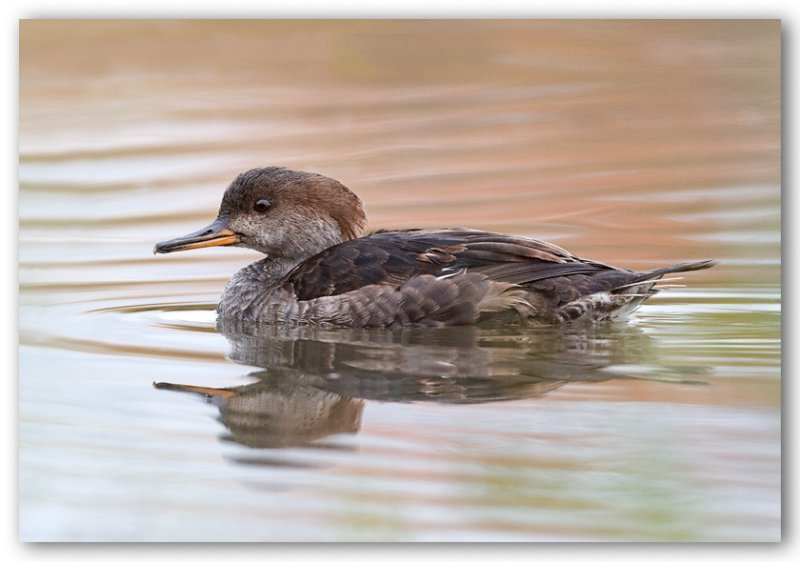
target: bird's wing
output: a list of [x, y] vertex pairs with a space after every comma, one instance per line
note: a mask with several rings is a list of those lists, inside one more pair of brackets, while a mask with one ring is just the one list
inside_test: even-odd
[[412, 278], [421, 275], [445, 276], [465, 271], [480, 273], [490, 280], [523, 285], [551, 278], [583, 273], [588, 274], [613, 268], [599, 263], [581, 259], [553, 244], [527, 238], [466, 229], [432, 230], [381, 231], [331, 247], [300, 264], [287, 276], [286, 285], [293, 290], [299, 300], [308, 300], [324, 296], [343, 294], [370, 285], [400, 285]]

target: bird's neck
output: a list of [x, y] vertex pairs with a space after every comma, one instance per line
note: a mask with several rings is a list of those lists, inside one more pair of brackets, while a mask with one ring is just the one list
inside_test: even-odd
[[238, 271], [230, 280], [222, 293], [218, 307], [218, 313], [223, 316], [231, 313], [237, 317], [242, 315], [235, 311], [242, 311], [265, 300], [270, 300], [273, 294], [281, 285], [288, 274], [301, 260], [291, 260], [287, 258], [265, 258], [249, 265]]

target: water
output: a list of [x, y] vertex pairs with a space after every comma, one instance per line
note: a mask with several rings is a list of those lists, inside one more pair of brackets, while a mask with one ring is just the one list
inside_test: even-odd
[[[776, 22], [622, 22], [552, 21], [368, 22], [23, 22], [20, 33], [19, 537], [28, 541], [673, 540], [778, 540], [781, 526], [780, 45]], [[214, 305], [229, 275], [257, 257], [244, 249], [217, 249], [153, 257], [153, 242], [195, 230], [213, 218], [224, 187], [240, 170], [274, 164], [323, 173], [348, 184], [365, 202], [372, 228], [467, 226], [545, 238], [583, 256], [639, 269], [694, 259], [719, 258], [716, 269], [687, 274], [681, 286], [649, 300], [632, 323], [588, 328], [528, 329], [458, 327], [439, 330], [246, 329], [216, 323]]]

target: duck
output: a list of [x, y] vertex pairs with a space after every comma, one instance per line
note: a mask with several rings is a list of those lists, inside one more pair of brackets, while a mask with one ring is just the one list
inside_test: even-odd
[[339, 181], [319, 174], [272, 166], [248, 170], [238, 175], [225, 190], [216, 219], [203, 229], [155, 244], [154, 253], [161, 254], [218, 246], [247, 247], [266, 256], [236, 272], [222, 291], [217, 310], [218, 319], [269, 324], [341, 326], [354, 328], [408, 326], [436, 327], [482, 323], [491, 319], [531, 325], [554, 325], [584, 321], [595, 322], [625, 319], [659, 289], [667, 275], [705, 269], [717, 264], [715, 259], [683, 263], [637, 272], [577, 256], [553, 243], [521, 236], [464, 228], [383, 230], [361, 235], [368, 221], [360, 198]]

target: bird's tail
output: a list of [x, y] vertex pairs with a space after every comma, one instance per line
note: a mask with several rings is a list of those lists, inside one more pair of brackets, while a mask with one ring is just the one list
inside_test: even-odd
[[655, 269], [651, 271], [642, 273], [640, 278], [637, 280], [642, 281], [650, 279], [657, 279], [667, 274], [700, 270], [709, 268], [714, 266], [719, 262], [716, 260], [706, 260], [694, 262], [682, 263]]
[[686, 272], [706, 269], [712, 267], [718, 263], [716, 260], [705, 260], [703, 261], [676, 264], [659, 268], [646, 272], [641, 272], [631, 281], [615, 288], [613, 293], [618, 293], [627, 289], [632, 289], [639, 294], [655, 294], [658, 288], [666, 288], [665, 284], [656, 286], [659, 282], [675, 281], [682, 280], [682, 277], [664, 278], [664, 275], [675, 273]]

